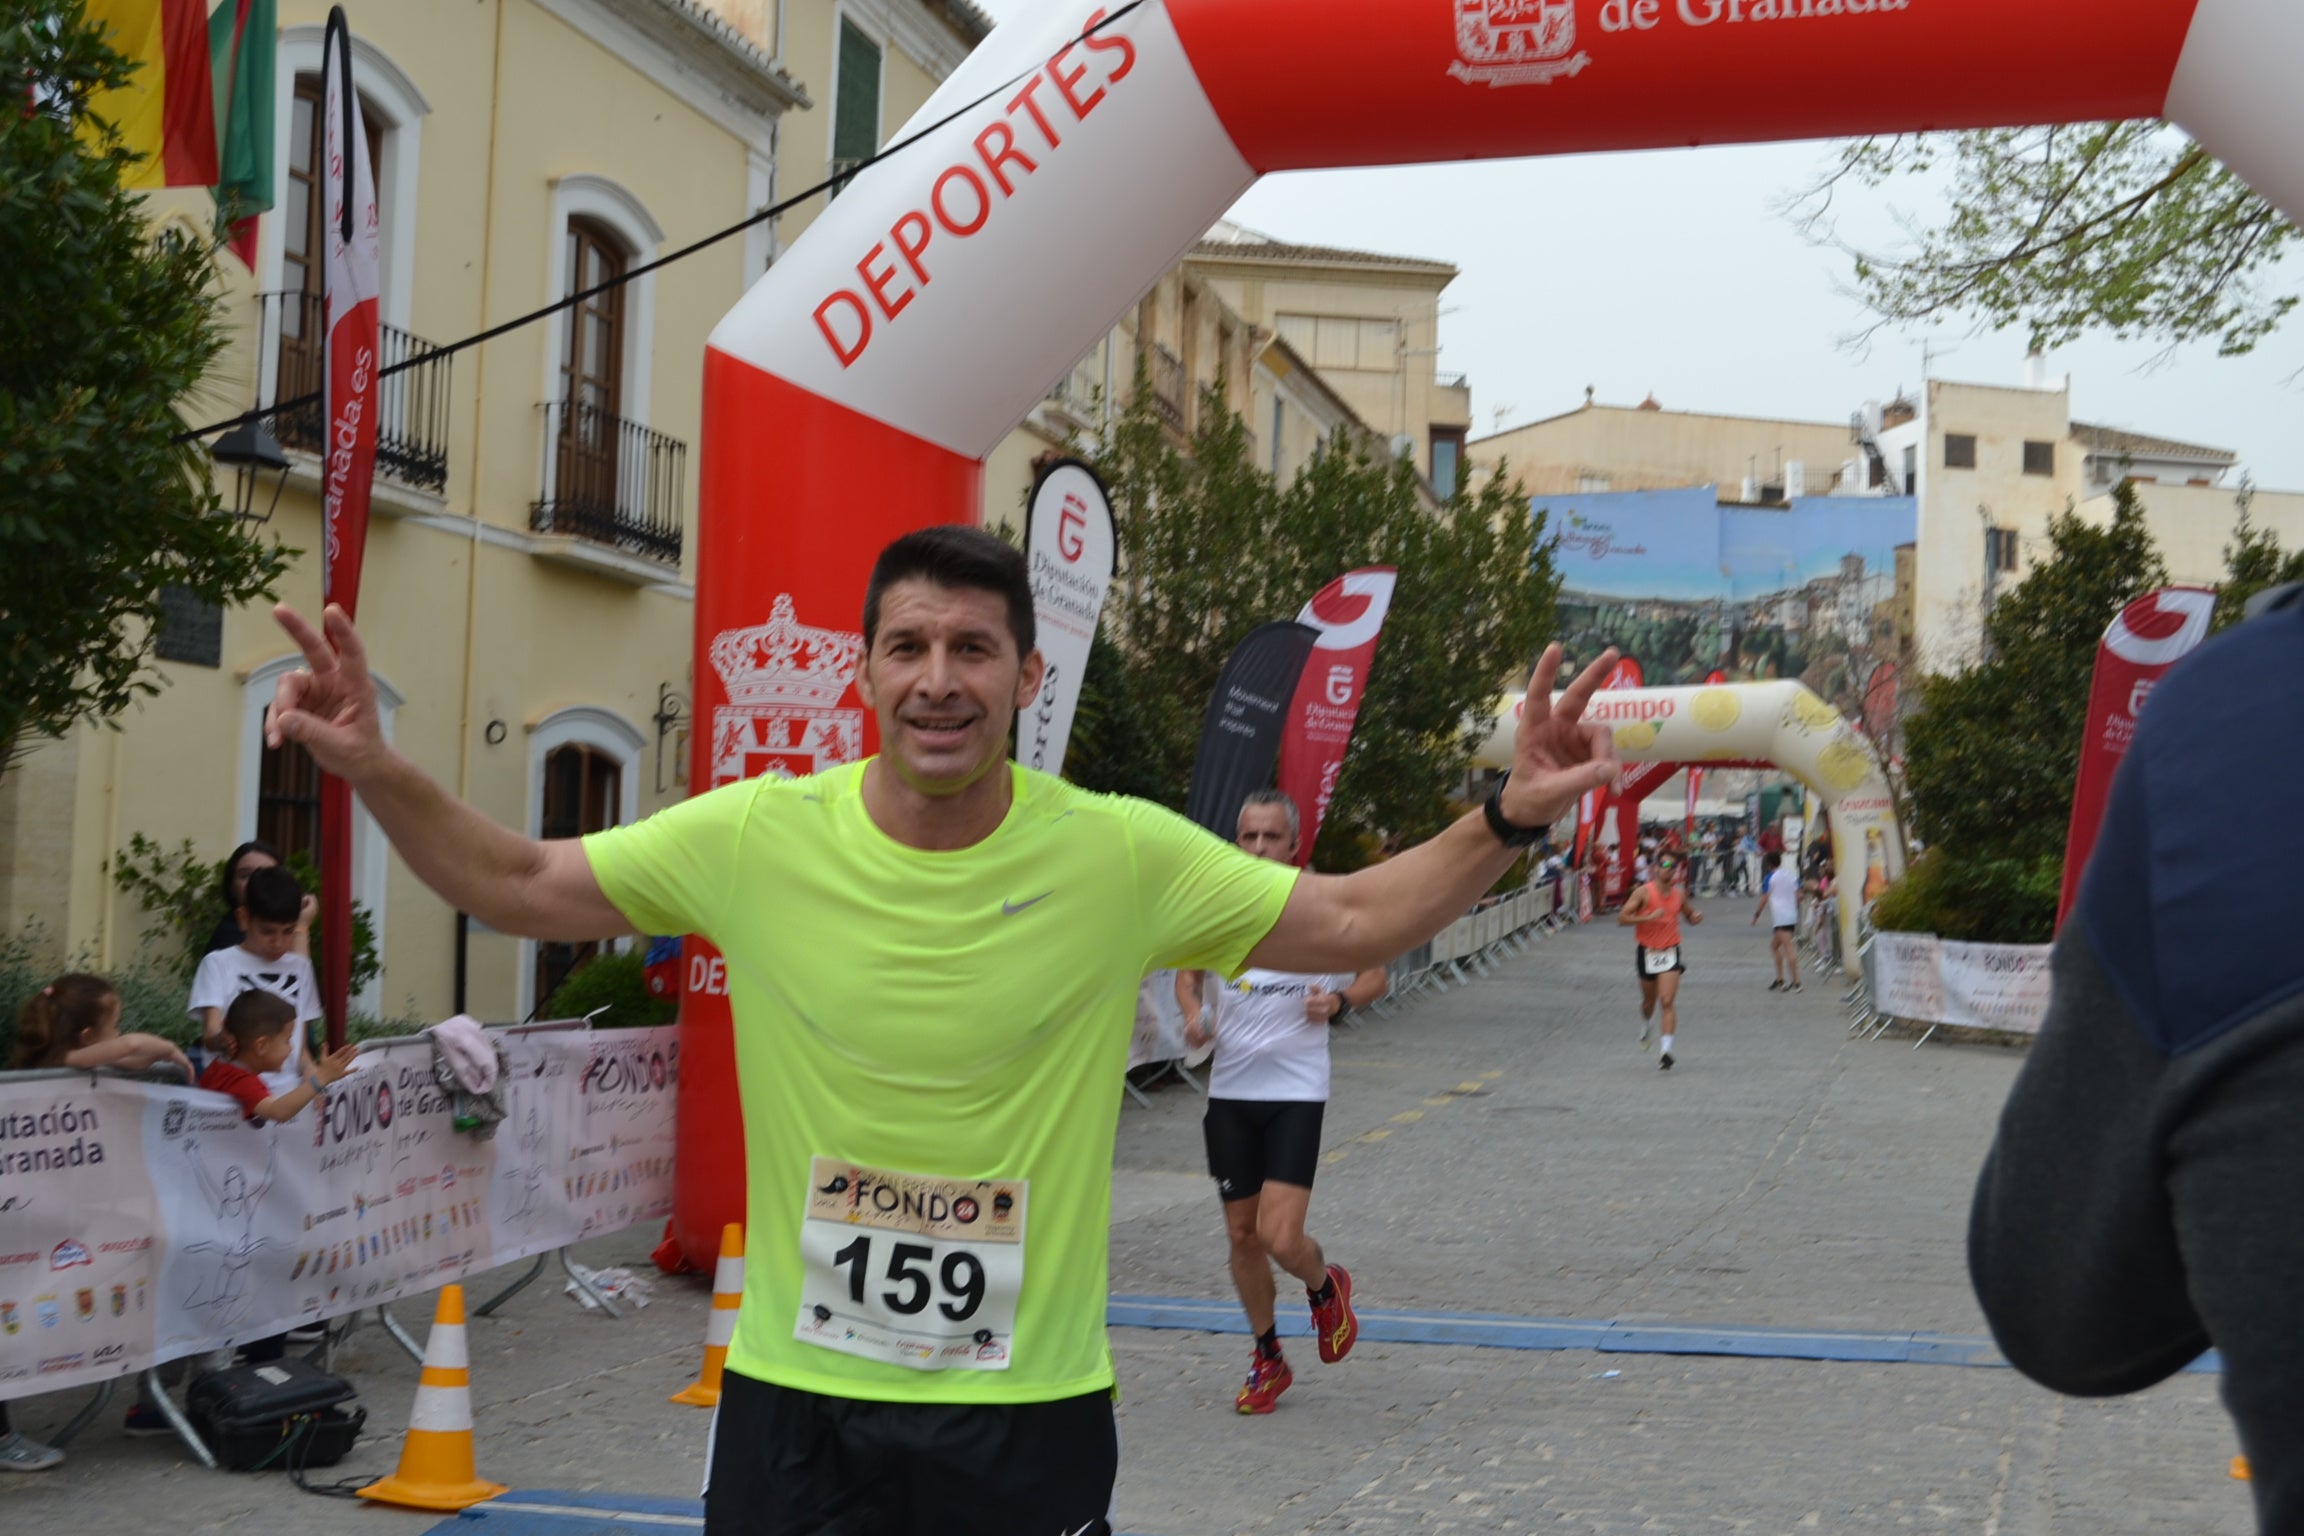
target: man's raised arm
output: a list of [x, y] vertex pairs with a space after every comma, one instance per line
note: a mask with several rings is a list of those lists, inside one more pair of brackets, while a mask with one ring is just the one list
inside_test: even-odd
[[619, 936], [635, 930], [601, 891], [579, 842], [572, 839], [541, 841], [513, 832], [448, 794], [437, 782], [384, 741], [363, 644], [341, 607], [327, 606], [321, 631], [285, 603], [274, 608], [275, 617], [304, 653], [306, 667], [281, 676], [265, 724], [266, 744], [276, 747], [285, 741], [302, 744], [322, 768], [348, 781], [410, 869], [441, 898], [500, 932], [542, 940], [578, 941]]
[[[1278, 922], [1248, 958], [1255, 965], [1290, 971], [1360, 971], [1388, 963], [1459, 917], [1495, 883], [1523, 850], [1503, 844], [1488, 825], [1485, 812], [1475, 810], [1432, 839], [1389, 860], [1341, 877], [1306, 874], [1298, 880]], [[1583, 710], [1615, 665], [1617, 652], [1606, 650], [1554, 701], [1551, 694], [1561, 663], [1561, 648], [1554, 643], [1540, 659], [1523, 702], [1511, 771], [1498, 805], [1506, 821], [1519, 828], [1545, 828], [1573, 807], [1584, 793], [1611, 785], [1618, 771], [1612, 736], [1605, 727], [1583, 724]]]

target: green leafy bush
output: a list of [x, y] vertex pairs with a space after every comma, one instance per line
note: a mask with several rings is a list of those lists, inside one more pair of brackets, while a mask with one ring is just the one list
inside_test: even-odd
[[607, 1011], [594, 1020], [595, 1028], [650, 1027], [672, 1022], [678, 1007], [672, 1000], [652, 997], [647, 990], [644, 957], [636, 951], [602, 952], [585, 961], [567, 977], [539, 1011], [538, 1018], [561, 1019], [582, 1017], [604, 1007]]
[[1940, 848], [1926, 850], [1911, 862], [1903, 876], [1879, 896], [1872, 910], [1873, 925], [1882, 930], [1931, 933], [1951, 940], [2041, 944], [2053, 939], [2062, 872], [2061, 855], [2002, 858], [1957, 857]]

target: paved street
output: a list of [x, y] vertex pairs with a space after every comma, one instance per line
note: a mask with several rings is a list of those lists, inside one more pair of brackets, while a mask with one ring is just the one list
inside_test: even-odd
[[[1143, 1536], [1261, 1533], [1962, 1530], [1986, 1533], [2240, 1533], [2252, 1529], [2246, 1490], [2225, 1475], [2233, 1441], [2210, 1374], [2190, 1374], [2141, 1397], [2102, 1404], [2059, 1401], [2004, 1367], [1628, 1353], [1665, 1324], [1874, 1335], [1986, 1333], [1965, 1282], [1961, 1241], [1970, 1182], [2018, 1057], [1995, 1049], [1848, 1040], [1833, 981], [1789, 998], [1768, 994], [1765, 943], [1744, 901], [1725, 901], [1691, 937], [1679, 1069], [1665, 1074], [1638, 1047], [1629, 937], [1608, 926], [1556, 938], [1473, 985], [1343, 1033], [1312, 1228], [1357, 1277], [1363, 1308], [1614, 1324], [1607, 1352], [1368, 1340], [1341, 1367], [1320, 1367], [1307, 1338], [1290, 1347], [1298, 1383], [1270, 1418], [1243, 1420], [1229, 1406], [1248, 1351], [1241, 1334], [1129, 1326], [1114, 1333], [1124, 1391], [1119, 1528]], [[692, 1498], [701, 1470], [706, 1415], [663, 1401], [693, 1374], [706, 1300], [701, 1283], [664, 1282], [656, 1304], [624, 1323], [601, 1320], [541, 1282], [471, 1331], [481, 1473], [517, 1487]], [[0, 1480], [0, 1529], [90, 1532], [429, 1530], [433, 1517], [328, 1505], [273, 1477], [201, 1472], [171, 1442], [122, 1440], [116, 1408], [77, 1441], [62, 1473]], [[1115, 1195], [1114, 1288], [1121, 1297], [1227, 1299], [1220, 1213], [1201, 1168], [1197, 1096], [1173, 1084], [1123, 1112]], [[391, 1468], [416, 1367], [368, 1327], [339, 1362], [360, 1380], [372, 1431], [337, 1477]], [[651, 1233], [587, 1244], [582, 1261], [642, 1266]], [[17, 1412], [34, 1434], [60, 1421], [72, 1403], [39, 1398]], [[553, 1524], [558, 1535], [677, 1525]]]

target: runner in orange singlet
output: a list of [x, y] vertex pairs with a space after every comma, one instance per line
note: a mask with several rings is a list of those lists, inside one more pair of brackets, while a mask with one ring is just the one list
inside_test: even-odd
[[1648, 1049], [1652, 1036], [1651, 1022], [1661, 1007], [1659, 1068], [1667, 1071], [1673, 1067], [1677, 1020], [1676, 1003], [1680, 980], [1686, 969], [1681, 953], [1680, 920], [1700, 924], [1704, 917], [1689, 901], [1680, 879], [1682, 867], [1678, 854], [1669, 851], [1658, 856], [1654, 878], [1636, 888], [1619, 911], [1618, 924], [1636, 927], [1636, 972], [1641, 990], [1642, 1048]]

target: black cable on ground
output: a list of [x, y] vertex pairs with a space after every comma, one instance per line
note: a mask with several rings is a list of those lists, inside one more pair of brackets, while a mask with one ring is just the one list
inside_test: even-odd
[[[546, 318], [695, 254], [841, 186], [869, 168], [899, 154], [1038, 73], [1042, 64], [1016, 75], [927, 126], [793, 196], [760, 209], [740, 221], [670, 253], [538, 309], [453, 342], [424, 351], [378, 371], [379, 379], [456, 354]], [[315, 391], [175, 434], [174, 442], [194, 441], [281, 413], [322, 403], [323, 392]], [[1129, 0], [1062, 47], [1078, 46], [1140, 7], [1146, 0]]]

